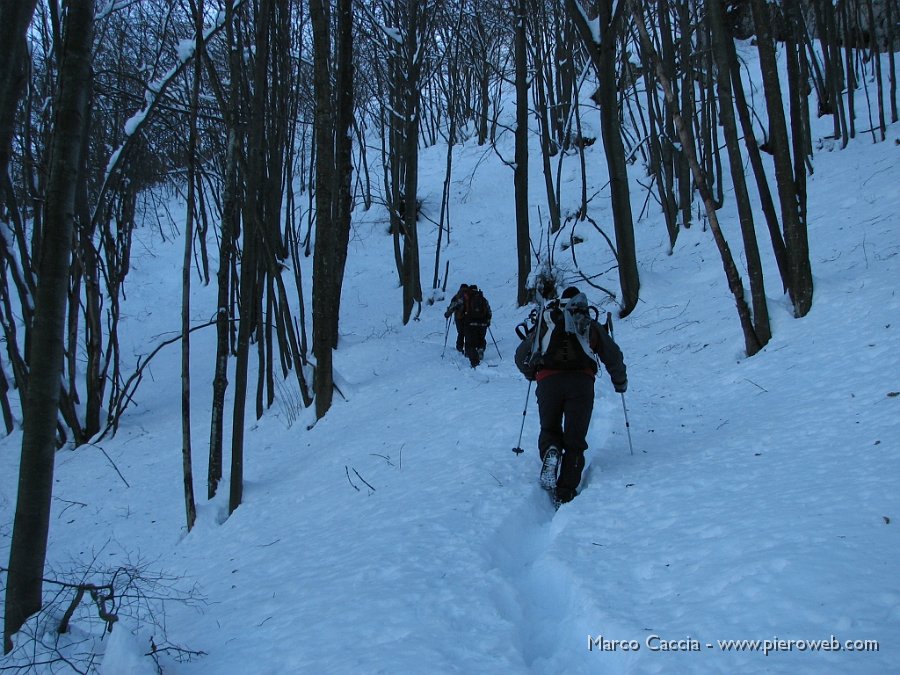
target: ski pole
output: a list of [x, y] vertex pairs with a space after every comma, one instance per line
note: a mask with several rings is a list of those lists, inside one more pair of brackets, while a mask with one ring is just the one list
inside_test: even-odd
[[[629, 445], [631, 455], [633, 456], [633, 445], [630, 430], [630, 423], [628, 418], [624, 392], [620, 392], [621, 396], [626, 429]], [[612, 322], [611, 313], [607, 311], [606, 326], [610, 337], [614, 339], [613, 323]]]
[[633, 447], [631, 435], [630, 430], [630, 424], [628, 418], [624, 392], [621, 392], [622, 403], [626, 429], [628, 438], [631, 455], [634, 456]]
[[489, 333], [497, 351], [499, 357], [501, 361], [502, 359], [502, 354], [501, 354], [496, 340], [493, 335], [492, 331], [491, 330], [489, 325], [488, 327], [488, 333]]
[[523, 415], [522, 423], [520, 428], [520, 432], [517, 445], [512, 450], [516, 455], [521, 455], [524, 451], [521, 447], [521, 442], [524, 429], [525, 419], [527, 412], [528, 402], [530, 397], [530, 393], [532, 382], [530, 379], [527, 392], [525, 404], [522, 415]]
[[443, 360], [446, 349], [447, 342], [448, 340], [451, 317], [447, 317], [447, 324], [445, 334], [445, 339], [441, 357]]

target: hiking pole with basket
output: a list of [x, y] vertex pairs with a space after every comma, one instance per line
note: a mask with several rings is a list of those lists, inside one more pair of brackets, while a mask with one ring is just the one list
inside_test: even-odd
[[524, 429], [525, 420], [527, 412], [528, 404], [532, 382], [533, 381], [529, 380], [525, 403], [523, 410], [521, 427], [517, 445], [512, 450], [515, 454], [520, 455], [525, 451], [521, 446], [521, 442]]
[[496, 340], [493, 335], [492, 331], [491, 330], [489, 325], [488, 328], [488, 332], [494, 344], [499, 356], [500, 360], [502, 360], [502, 354], [501, 354]]
[[441, 356], [442, 360], [444, 357], [448, 340], [450, 325], [452, 319], [452, 315], [449, 317], [447, 317], [447, 324], [445, 334], [445, 340]]
[[[537, 356], [540, 343], [540, 323], [543, 317], [544, 305], [543, 297], [541, 297], [541, 303], [537, 313], [533, 310], [531, 316], [533, 315], [535, 319], [534, 332], [534, 339], [530, 358], [533, 359]], [[529, 382], [526, 394], [525, 405], [522, 412], [523, 417], [518, 442], [512, 450], [516, 455], [521, 455], [524, 451], [521, 447], [521, 441], [524, 429], [525, 420], [531, 388], [533, 383], [533, 378], [529, 376]], [[522, 340], [526, 339], [527, 333], [527, 320], [516, 327], [516, 333]]]
[[[631, 454], [633, 457], [633, 445], [630, 430], [630, 426], [625, 399], [625, 392], [620, 392], [621, 397], [626, 430]], [[611, 313], [607, 311], [606, 324], [606, 328], [610, 337], [614, 339], [613, 323], [612, 322]]]

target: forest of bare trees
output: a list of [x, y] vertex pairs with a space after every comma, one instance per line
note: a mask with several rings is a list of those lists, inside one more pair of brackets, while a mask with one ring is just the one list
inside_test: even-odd
[[[662, 214], [671, 254], [683, 228], [711, 228], [750, 356], [771, 339], [765, 288], [787, 292], [797, 319], [807, 315], [815, 299], [807, 239], [806, 179], [814, 170], [810, 115], [831, 117], [834, 145], [884, 141], [886, 124], [898, 121], [896, 69], [898, 0], [781, 1], [484, 0], [0, 0], [0, 239], [1, 408], [5, 432], [23, 429], [21, 472], [6, 593], [5, 643], [39, 607], [56, 449], [94, 442], [115, 433], [154, 354], [169, 342], [147, 346], [147, 355], [133, 364], [120, 351], [120, 307], [127, 289], [134, 229], [151, 227], [184, 240], [181, 335], [183, 382], [185, 506], [188, 529], [195, 516], [191, 448], [209, 451], [208, 499], [215, 495], [229, 460], [231, 512], [241, 504], [247, 404], [257, 419], [274, 403], [280, 379], [295, 378], [304, 405], [324, 417], [336, 394], [330, 355], [339, 347], [340, 300], [353, 212], [377, 208], [385, 210], [397, 274], [397, 311], [404, 323], [416, 319], [428, 296], [422, 278], [418, 165], [421, 148], [447, 145], [446, 180], [439, 213], [433, 288], [447, 284], [440, 249], [455, 235], [449, 193], [453, 147], [470, 142], [494, 151], [508, 166], [516, 216], [504, 255], [517, 260], [519, 305], [532, 300], [534, 272], [547, 263], [532, 238], [539, 229], [547, 238], [573, 222], [603, 234], [617, 263], [618, 288], [601, 287], [592, 260], [577, 260], [581, 279], [615, 299], [624, 317], [640, 299], [639, 261], [634, 243], [634, 223], [653, 209]], [[215, 358], [209, 445], [190, 438], [190, 361]], [[190, 324], [190, 284], [216, 284], [218, 309], [205, 325]], [[598, 194], [587, 194], [584, 150], [596, 142], [604, 149], [610, 184]], [[736, 202], [744, 255], [736, 259], [716, 219], [727, 192]], [[581, 164], [582, 188], [578, 203], [562, 203], [559, 170], [563, 156]], [[750, 91], [750, 76], [734, 45], [749, 38], [758, 54], [763, 92]], [[197, 330], [217, 331], [215, 356], [191, 353], [190, 336]], [[757, 241], [772, 247], [779, 278], [764, 278]], [[527, 192], [529, 166], [544, 177], [539, 195]], [[515, 134], [515, 156], [505, 156], [496, 143], [505, 134]], [[582, 121], [595, 115], [602, 137], [582, 135]], [[516, 104], [515, 129], [503, 125], [503, 102]], [[597, 202], [609, 198], [613, 222], [602, 221]], [[11, 396], [22, 402], [22, 421], [15, 420]], [[759, 212], [752, 210], [748, 193], [758, 194]], [[172, 203], [184, 203], [185, 213], [168, 212]], [[224, 407], [229, 386], [235, 407]]]

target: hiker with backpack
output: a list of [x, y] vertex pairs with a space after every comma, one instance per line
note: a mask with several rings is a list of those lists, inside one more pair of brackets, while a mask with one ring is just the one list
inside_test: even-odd
[[470, 285], [465, 300], [465, 312], [464, 316], [465, 330], [465, 353], [473, 369], [478, 366], [484, 355], [486, 344], [486, 335], [492, 319], [492, 313], [489, 303], [481, 290], [476, 285]]
[[457, 329], [456, 349], [468, 358], [473, 368], [477, 367], [483, 357], [486, 345], [486, 334], [491, 322], [492, 314], [490, 306], [482, 291], [475, 284], [461, 284], [459, 290], [453, 297], [450, 304], [444, 314], [445, 318], [454, 316]]
[[451, 298], [451, 302], [443, 316], [448, 319], [453, 315], [457, 331], [456, 346], [456, 350], [462, 354], [464, 350], [465, 324], [464, 320], [465, 314], [466, 298], [469, 288], [468, 284], [462, 283], [455, 295]]
[[542, 463], [540, 481], [543, 488], [550, 492], [556, 504], [566, 503], [575, 497], [585, 463], [586, 438], [592, 416], [594, 397], [594, 380], [598, 371], [597, 359], [602, 362], [611, 379], [616, 392], [624, 393], [627, 388], [627, 377], [622, 352], [603, 326], [591, 317], [587, 298], [576, 286], [565, 289], [559, 300], [551, 301], [537, 313], [535, 325], [526, 333], [515, 354], [516, 365], [528, 380], [535, 380], [540, 422], [538, 447]]

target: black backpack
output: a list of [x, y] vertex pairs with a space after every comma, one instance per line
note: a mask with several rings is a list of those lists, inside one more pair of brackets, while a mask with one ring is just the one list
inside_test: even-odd
[[[597, 364], [592, 352], [587, 354], [576, 336], [565, 331], [565, 318], [556, 301], [548, 303], [548, 311], [542, 321], [540, 317], [540, 311], [532, 311], [531, 315], [516, 328], [516, 333], [522, 340], [515, 354], [516, 365], [526, 378], [533, 379], [538, 369], [543, 368], [558, 370], [582, 370], [589, 369], [597, 373]], [[598, 325], [601, 330], [606, 329], [596, 322], [595, 318], [599, 311], [589, 306], [587, 316], [593, 319], [591, 330]], [[548, 329], [552, 330], [547, 345], [547, 349], [542, 353], [538, 344], [544, 341]], [[538, 321], [540, 325], [540, 337], [534, 339]]]
[[597, 366], [592, 354], [586, 353], [576, 335], [566, 332], [563, 318], [561, 314], [553, 317], [555, 325], [552, 331], [547, 348], [542, 357], [542, 363], [543, 367], [556, 370], [580, 370], [589, 369], [596, 373]]
[[474, 288], [470, 288], [467, 297], [466, 310], [465, 319], [474, 322], [486, 321], [489, 313], [487, 300], [480, 289]]

